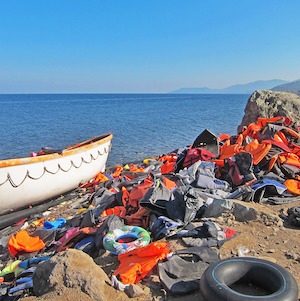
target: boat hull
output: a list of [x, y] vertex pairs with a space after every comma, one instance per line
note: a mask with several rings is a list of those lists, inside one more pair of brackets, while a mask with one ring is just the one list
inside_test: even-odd
[[0, 161], [0, 214], [2, 214], [22, 208], [34, 205], [60, 195], [74, 189], [79, 185], [93, 178], [96, 174], [105, 170], [106, 163], [111, 146], [112, 134], [99, 136], [83, 142], [76, 146], [65, 150], [61, 154], [57, 153], [35, 157], [4, 160]]

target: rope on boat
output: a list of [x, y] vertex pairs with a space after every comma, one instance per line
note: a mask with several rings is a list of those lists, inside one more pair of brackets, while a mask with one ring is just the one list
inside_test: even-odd
[[86, 160], [82, 157], [81, 156], [81, 161], [79, 165], [77, 167], [74, 163], [73, 160], [70, 161], [71, 163], [69, 168], [67, 169], [62, 168], [62, 167], [59, 163], [58, 166], [58, 170], [54, 172], [49, 170], [44, 166], [42, 174], [38, 177], [34, 177], [30, 175], [29, 170], [27, 170], [26, 174], [22, 181], [18, 184], [15, 183], [10, 174], [10, 173], [7, 174], [7, 178], [4, 182], [0, 183], [0, 186], [4, 185], [7, 181], [8, 182], [15, 188], [19, 187], [20, 186], [24, 183], [27, 178], [34, 180], [38, 180], [42, 178], [46, 172], [47, 173], [54, 175], [61, 171], [66, 173], [70, 171], [72, 167], [79, 169], [82, 165], [83, 163], [88, 164], [89, 164], [93, 161], [97, 160], [98, 158], [111, 150], [111, 143], [108, 148], [104, 147], [104, 151], [102, 154], [99, 149], [95, 158], [92, 153], [91, 155], [90, 153], [90, 160]]

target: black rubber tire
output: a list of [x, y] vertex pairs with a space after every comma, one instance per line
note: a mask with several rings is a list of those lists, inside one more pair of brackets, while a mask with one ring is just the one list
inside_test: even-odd
[[[232, 258], [222, 260], [210, 265], [203, 275], [200, 281], [200, 289], [202, 294], [206, 301], [250, 301], [254, 300], [259, 301], [297, 301], [298, 295], [298, 286], [293, 276], [284, 268], [274, 263], [261, 259], [249, 257], [243, 257], [239, 258]], [[231, 285], [239, 281], [243, 282], [246, 278], [248, 283], [250, 282], [269, 292], [268, 294], [261, 296], [250, 295], [238, 292], [230, 288]]]

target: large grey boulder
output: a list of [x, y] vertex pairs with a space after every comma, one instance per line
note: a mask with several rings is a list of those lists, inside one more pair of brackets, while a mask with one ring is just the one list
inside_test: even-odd
[[255, 123], [259, 117], [269, 118], [276, 116], [286, 116], [291, 118], [296, 125], [300, 125], [300, 97], [295, 94], [286, 92], [279, 92], [267, 90], [256, 90], [250, 97], [244, 110], [245, 114], [240, 125], [238, 127], [238, 132], [241, 132], [243, 126], [247, 126], [251, 123]]
[[107, 275], [93, 260], [90, 256], [83, 252], [75, 249], [71, 249], [57, 254], [50, 259], [38, 265], [33, 277], [33, 289], [36, 296], [27, 299], [31, 301], [36, 300], [50, 300], [55, 301], [66, 300], [75, 301], [73, 300], [92, 301], [106, 301], [115, 300], [122, 301], [129, 300], [125, 293], [117, 291], [109, 285], [110, 281]]

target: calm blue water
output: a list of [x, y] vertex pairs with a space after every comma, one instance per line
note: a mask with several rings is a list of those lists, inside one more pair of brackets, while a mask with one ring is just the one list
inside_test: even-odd
[[249, 95], [191, 95], [157, 94], [61, 94], [38, 95], [0, 95], [0, 159], [28, 156], [31, 151], [37, 151], [42, 147], [63, 148], [68, 145], [105, 133], [110, 132], [114, 134], [112, 150], [110, 154], [108, 164], [124, 163], [134, 160], [139, 160], [152, 155], [159, 155], [193, 143], [194, 139], [206, 128], [217, 134], [223, 133], [236, 134], [236, 128], [241, 122]]

